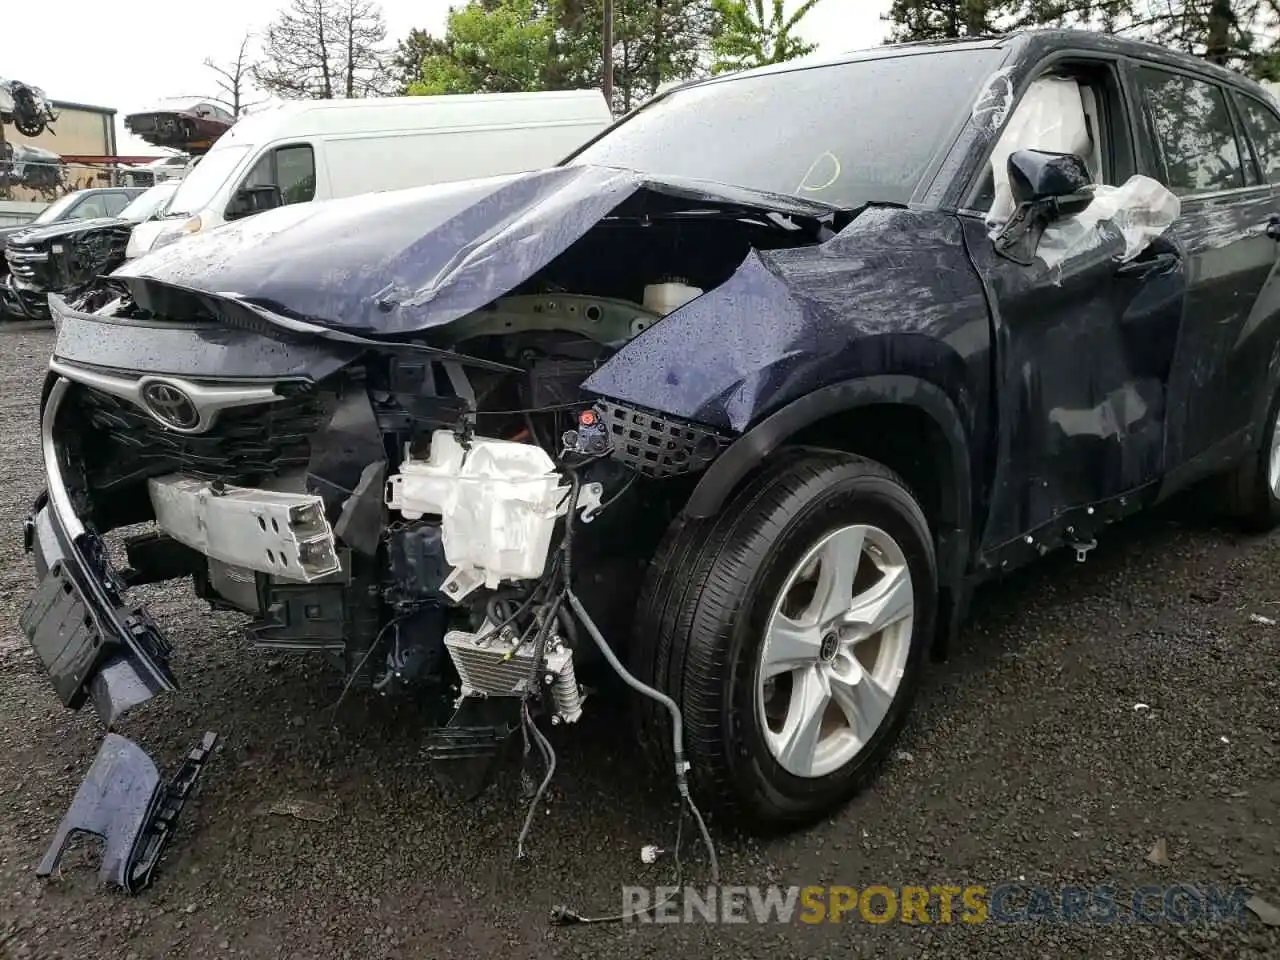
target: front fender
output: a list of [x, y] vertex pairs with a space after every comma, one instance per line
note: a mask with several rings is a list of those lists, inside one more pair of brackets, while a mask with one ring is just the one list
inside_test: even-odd
[[788, 403], [829, 385], [882, 374], [916, 374], [955, 398], [964, 424], [975, 431], [986, 407], [990, 334], [985, 295], [962, 245], [955, 218], [934, 212], [879, 209], [862, 213], [843, 233], [823, 244], [776, 250], [753, 250], [726, 281], [672, 313], [627, 344], [582, 385], [587, 392], [738, 434]]

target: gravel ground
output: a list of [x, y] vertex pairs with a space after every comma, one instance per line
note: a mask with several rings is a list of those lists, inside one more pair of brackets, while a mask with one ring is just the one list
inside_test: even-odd
[[[638, 777], [619, 708], [596, 699], [581, 729], [554, 737], [562, 765], [523, 862], [512, 859], [524, 808], [512, 770], [475, 804], [460, 803], [432, 783], [418, 746], [423, 718], [412, 709], [352, 695], [334, 716], [335, 678], [318, 664], [268, 658], [244, 647], [235, 617], [205, 613], [181, 587], [151, 589], [145, 599], [176, 644], [175, 668], [186, 691], [139, 707], [120, 728], [170, 768], [207, 728], [224, 737], [151, 889], [135, 899], [96, 889], [91, 849], [75, 849], [48, 884], [32, 872], [102, 738], [96, 718], [62, 709], [16, 626], [32, 582], [17, 527], [40, 483], [34, 406], [52, 336], [47, 331], [6, 330], [0, 336], [7, 371], [0, 396], [0, 473], [9, 491], [0, 521], [0, 841], [0, 955], [54, 957], [251, 956], [291, 958], [696, 956], [755, 957], [1280, 957], [1280, 930], [1256, 920], [1214, 925], [1055, 924], [623, 925], [554, 929], [545, 922], [550, 906], [565, 901], [586, 912], [616, 909], [622, 883], [664, 883], [666, 866], [640, 863], [641, 844], [670, 843], [673, 808], [669, 783]], [[1280, 625], [1251, 621], [1253, 613], [1280, 621], [1279, 539], [1240, 537], [1176, 506], [1110, 533], [1082, 566], [1060, 555], [982, 592], [953, 659], [931, 670], [897, 755], [871, 789], [831, 822], [786, 839], [760, 843], [720, 836], [722, 871], [729, 884], [992, 884], [1021, 878], [1046, 885], [1242, 885], [1280, 904], [1280, 685], [1277, 680]], [[312, 821], [265, 812], [273, 804], [301, 801], [336, 815]], [[1154, 866], [1145, 855], [1162, 838], [1170, 863]]]

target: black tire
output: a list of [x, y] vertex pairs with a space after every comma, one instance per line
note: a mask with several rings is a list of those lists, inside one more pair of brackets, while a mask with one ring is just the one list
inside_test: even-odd
[[[901, 479], [881, 464], [845, 454], [809, 450], [786, 452], [738, 491], [714, 519], [674, 524], [656, 554], [641, 594], [631, 660], [636, 676], [671, 696], [682, 710], [692, 791], [700, 804], [750, 833], [767, 833], [797, 827], [818, 819], [849, 800], [867, 782], [896, 739], [916, 691], [923, 659], [933, 633], [937, 607], [937, 573], [933, 542], [924, 513]], [[843, 766], [823, 778], [797, 778], [778, 765], [763, 738], [754, 702], [763, 624], [789, 572], [824, 534], [850, 523], [873, 524], [890, 535], [903, 550], [914, 586], [914, 623], [904, 674], [888, 713], [864, 749]], [[673, 770], [670, 721], [665, 709], [648, 699], [638, 703], [640, 740], [660, 772]]]
[[1253, 455], [1224, 478], [1229, 511], [1247, 529], [1258, 532], [1268, 531], [1280, 524], [1280, 501], [1273, 492], [1270, 481], [1270, 458], [1280, 416], [1280, 393], [1278, 393], [1268, 410], [1267, 418], [1261, 432], [1258, 448]]

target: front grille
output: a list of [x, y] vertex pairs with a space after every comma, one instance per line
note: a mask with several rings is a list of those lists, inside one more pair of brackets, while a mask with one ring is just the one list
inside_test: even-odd
[[209, 431], [198, 435], [177, 434], [160, 425], [145, 412], [124, 399], [81, 385], [77, 390], [70, 418], [83, 417], [82, 448], [91, 486], [101, 490], [174, 471], [196, 477], [244, 484], [307, 466], [310, 455], [310, 438], [326, 424], [331, 411], [332, 394], [318, 391], [261, 404], [223, 410]]
[[5, 251], [5, 255], [10, 273], [17, 279], [31, 285], [37, 284], [41, 275], [48, 267], [49, 256], [48, 252], [37, 247], [17, 246], [10, 244]]

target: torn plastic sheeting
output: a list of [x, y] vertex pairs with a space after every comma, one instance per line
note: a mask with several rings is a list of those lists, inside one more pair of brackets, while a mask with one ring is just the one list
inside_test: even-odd
[[1014, 68], [1008, 67], [996, 72], [984, 83], [971, 111], [971, 119], [981, 129], [992, 134], [1002, 126], [1014, 102], [1014, 91], [1011, 76]]
[[1093, 408], [1084, 410], [1057, 408], [1050, 411], [1049, 420], [1067, 436], [1092, 436], [1101, 439], [1127, 436], [1134, 424], [1141, 423], [1147, 415], [1148, 407], [1133, 384], [1127, 384], [1109, 394]]
[[[1080, 85], [1073, 79], [1057, 77], [1045, 77], [1036, 80], [1027, 91], [1000, 138], [991, 156], [992, 173], [994, 181], [994, 199], [987, 218], [990, 225], [1003, 224], [1013, 215], [1016, 205], [1009, 182], [1008, 158], [1019, 150], [1034, 150], [1070, 154], [1087, 159], [1094, 157], [1094, 147], [1086, 119]], [[1094, 168], [1090, 171], [1096, 176], [1098, 171]]]
[[1107, 222], [1121, 235], [1126, 246], [1116, 259], [1125, 263], [1135, 258], [1157, 238], [1166, 232], [1180, 214], [1180, 199], [1156, 180], [1138, 174], [1119, 187], [1097, 186], [1090, 206], [1076, 216], [1056, 221], [1046, 227], [1035, 253], [1050, 269], [1108, 241], [1102, 225]]

